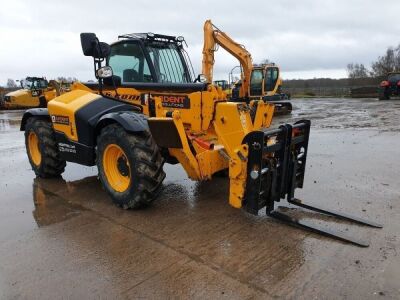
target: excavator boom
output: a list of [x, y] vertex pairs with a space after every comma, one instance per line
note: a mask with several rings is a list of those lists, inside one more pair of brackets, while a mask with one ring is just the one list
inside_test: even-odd
[[208, 82], [212, 83], [213, 77], [214, 57], [214, 53], [217, 49], [216, 46], [219, 45], [233, 56], [239, 60], [242, 68], [242, 76], [241, 95], [248, 96], [249, 86], [253, 64], [251, 54], [246, 50], [244, 46], [236, 42], [214, 25], [212, 24], [211, 20], [207, 20], [204, 25], [204, 42], [203, 51], [202, 72], [206, 77]]

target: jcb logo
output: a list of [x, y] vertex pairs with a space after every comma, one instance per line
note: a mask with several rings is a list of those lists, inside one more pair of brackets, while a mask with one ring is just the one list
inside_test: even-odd
[[169, 96], [160, 95], [162, 102], [163, 107], [181, 108], [185, 109], [189, 109], [190, 107], [190, 102], [188, 97], [187, 96], [183, 96], [167, 95]]
[[52, 122], [57, 124], [68, 125], [69, 125], [69, 117], [67, 116], [62, 116], [52, 115], [51, 118]]

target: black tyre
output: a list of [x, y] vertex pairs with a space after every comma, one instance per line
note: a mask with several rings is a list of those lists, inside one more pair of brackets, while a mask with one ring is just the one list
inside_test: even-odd
[[112, 124], [103, 128], [97, 140], [97, 164], [99, 172], [99, 177], [105, 189], [115, 203], [125, 209], [132, 208], [137, 208], [149, 205], [157, 196], [161, 188], [162, 182], [165, 177], [163, 166], [164, 161], [157, 146], [149, 132], [144, 132], [136, 134], [131, 134], [127, 132], [120, 126], [116, 124]]
[[61, 158], [58, 148], [51, 122], [46, 120], [31, 118], [27, 120], [25, 128], [25, 142], [27, 154], [32, 168], [37, 176], [45, 178], [56, 177], [60, 175], [65, 171], [66, 161]]

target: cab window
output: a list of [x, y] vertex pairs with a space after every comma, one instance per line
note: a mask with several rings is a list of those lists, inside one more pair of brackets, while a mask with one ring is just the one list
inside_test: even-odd
[[268, 68], [266, 71], [264, 86], [264, 90], [267, 91], [273, 91], [274, 89], [279, 76], [279, 73], [278, 68], [272, 67], [274, 68]]
[[153, 80], [147, 61], [141, 48], [139, 44], [135, 43], [119, 43], [111, 47], [111, 51], [110, 55], [108, 59], [108, 65], [112, 67], [114, 75], [119, 76], [121, 79], [122, 83], [143, 82], [153, 82]]
[[163, 83], [187, 83], [192, 81], [189, 75], [185, 66], [185, 62], [177, 46], [173, 44], [167, 44], [154, 42], [147, 45], [147, 49], [155, 70], [158, 82]]

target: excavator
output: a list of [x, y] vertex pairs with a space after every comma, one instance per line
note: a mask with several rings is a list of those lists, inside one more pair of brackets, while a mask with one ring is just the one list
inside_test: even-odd
[[275, 128], [270, 128], [274, 112], [274, 105], [260, 100], [254, 100], [249, 103], [229, 101], [222, 90], [203, 80], [201, 75], [192, 77], [190, 61], [184, 48], [184, 38], [159, 34], [147, 33], [124, 34], [112, 45], [100, 41], [95, 33], [81, 33], [81, 45], [84, 56], [92, 57], [98, 84], [73, 83], [71, 92], [60, 95], [48, 103], [48, 107], [26, 110], [21, 122], [21, 131], [24, 131], [27, 155], [32, 168], [36, 175], [43, 178], [58, 177], [64, 172], [67, 161], [89, 166], [97, 165], [100, 182], [114, 203], [125, 209], [135, 209], [149, 205], [158, 198], [165, 175], [163, 163], [180, 164], [192, 180], [209, 180], [220, 171], [229, 171], [229, 204], [236, 209], [242, 208], [254, 215], [265, 209], [268, 216], [290, 224], [363, 247], [369, 246], [367, 242], [296, 218], [277, 209], [275, 204], [284, 199], [291, 204], [374, 227], [382, 227], [377, 223], [307, 204], [295, 197], [295, 189], [303, 187], [310, 134], [310, 120], [301, 120], [293, 124], [283, 124]]
[[276, 101], [282, 97], [280, 96], [282, 83], [279, 67], [274, 64], [268, 64], [254, 65], [252, 59], [251, 55], [244, 46], [236, 42], [212, 23], [211, 20], [207, 20], [204, 25], [204, 40], [203, 49], [202, 72], [205, 76], [208, 82], [213, 82], [213, 69], [215, 61], [214, 54], [220, 46], [233, 56], [239, 60], [241, 68], [241, 78], [240, 83], [236, 85], [232, 92], [231, 101], [244, 102], [248, 103], [253, 100], [261, 100], [275, 104], [275, 114], [290, 114], [292, 110], [292, 105], [290, 102]]

